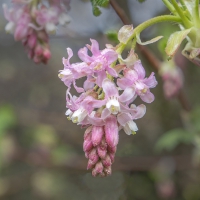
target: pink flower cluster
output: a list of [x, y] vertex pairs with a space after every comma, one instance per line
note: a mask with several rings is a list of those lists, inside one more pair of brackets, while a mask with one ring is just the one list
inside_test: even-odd
[[58, 24], [63, 25], [69, 22], [69, 17], [65, 13], [67, 10], [66, 6], [63, 5], [61, 0], [43, 1], [33, 0], [27, 1], [29, 0], [12, 0], [13, 6], [9, 9], [5, 3], [3, 6], [5, 18], [9, 21], [4, 29], [9, 33], [13, 33], [16, 41], [22, 41], [25, 48], [30, 59], [32, 59], [36, 63], [42, 63], [40, 62], [46, 63], [50, 59], [51, 55], [48, 42], [49, 38], [48, 37], [48, 33], [54, 33], [56, 30]]
[[[82, 62], [70, 64], [70, 60], [73, 55], [72, 49], [67, 48], [68, 55], [67, 59], [63, 58], [64, 69], [59, 71], [59, 77], [64, 83], [68, 87], [66, 99], [67, 103], [66, 105], [68, 109], [66, 113], [69, 119], [83, 127], [88, 127], [85, 132], [83, 148], [86, 156], [88, 159], [88, 169], [92, 169], [93, 176], [105, 176], [111, 174], [111, 166], [113, 162], [119, 138], [119, 130], [122, 129], [129, 135], [134, 134], [138, 129], [134, 120], [138, 119], [144, 116], [146, 109], [145, 105], [142, 104], [138, 106], [131, 103], [139, 96], [145, 103], [151, 103], [154, 99], [154, 95], [150, 92], [150, 88], [153, 88], [158, 84], [153, 73], [147, 78], [145, 78], [145, 71], [141, 63], [134, 52], [131, 52], [127, 59], [123, 60], [118, 54], [115, 49], [109, 45], [103, 50], [99, 50], [99, 46], [97, 41], [91, 40], [92, 44], [79, 50], [78, 54]], [[83, 77], [87, 78], [81, 88], [76, 85], [76, 80]], [[72, 96], [70, 92], [72, 85], [80, 95], [78, 96]], [[91, 51], [92, 55], [88, 56], [88, 49]], [[119, 59], [120, 64], [116, 64]]]

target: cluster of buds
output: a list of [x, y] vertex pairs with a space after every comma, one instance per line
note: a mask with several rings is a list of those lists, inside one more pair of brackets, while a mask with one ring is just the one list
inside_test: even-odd
[[42, 63], [40, 62], [46, 63], [50, 59], [51, 55], [48, 42], [49, 38], [48, 33], [55, 33], [58, 24], [63, 25], [69, 22], [69, 17], [65, 14], [67, 10], [67, 5], [63, 5], [62, 0], [50, 0], [52, 1], [45, 0], [41, 1], [35, 0], [25, 1], [27, 0], [12, 0], [13, 6], [9, 9], [5, 3], [3, 6], [5, 18], [9, 21], [5, 28], [6, 32], [14, 34], [15, 41], [22, 41], [23, 44], [27, 52], [29, 58], [33, 60], [36, 63]]
[[[144, 116], [146, 109], [145, 105], [142, 104], [138, 106], [131, 103], [139, 96], [145, 103], [151, 103], [154, 99], [154, 95], [150, 92], [150, 88], [154, 88], [157, 84], [153, 71], [147, 79], [145, 76], [145, 70], [142, 65], [142, 64], [132, 49], [126, 59], [122, 59], [121, 55], [117, 53], [117, 47], [109, 45], [103, 50], [99, 50], [99, 43], [95, 40], [91, 40], [92, 44], [79, 50], [78, 55], [82, 62], [70, 64], [70, 58], [74, 55], [71, 49], [67, 47], [68, 59], [63, 58], [64, 69], [59, 71], [59, 77], [67, 87], [66, 103], [67, 109], [66, 114], [71, 121], [83, 127], [88, 127], [85, 132], [83, 149], [88, 160], [88, 169], [92, 169], [93, 176], [106, 176], [111, 174], [111, 165], [114, 161], [115, 154], [119, 138], [119, 130], [123, 129], [129, 135], [134, 134], [138, 129], [134, 120], [138, 119]], [[84, 77], [86, 78], [82, 87], [78, 87], [76, 84], [76, 80]], [[80, 95], [78, 97], [71, 94], [70, 90], [72, 85]], [[92, 55], [88, 56], [88, 49], [91, 51]]]
[[160, 74], [162, 78], [164, 83], [163, 86], [164, 94], [167, 99], [173, 98], [173, 97], [177, 96], [180, 90], [183, 86], [183, 74], [182, 70], [178, 67], [176, 65], [173, 60], [172, 60], [165, 62], [160, 66], [159, 73]]

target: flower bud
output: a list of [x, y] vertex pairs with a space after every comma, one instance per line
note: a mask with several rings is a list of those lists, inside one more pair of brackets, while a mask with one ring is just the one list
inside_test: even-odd
[[112, 171], [111, 166], [104, 168], [104, 171], [106, 175], [107, 176], [111, 175]]
[[105, 131], [106, 141], [110, 147], [115, 147], [118, 143], [119, 137], [118, 132], [118, 128], [117, 121], [116, 117], [111, 115], [111, 116], [107, 118], [105, 126]]
[[101, 162], [98, 162], [95, 166], [95, 167], [92, 171], [92, 175], [95, 176], [102, 173], [104, 168]]
[[92, 140], [93, 146], [95, 146], [99, 145], [101, 141], [104, 134], [104, 130], [102, 126], [93, 126], [92, 131]]
[[85, 141], [84, 139], [83, 148], [84, 152], [88, 152], [89, 151], [93, 148], [92, 141], [90, 139], [86, 139]]
[[106, 155], [105, 159], [102, 160], [103, 165], [106, 167], [112, 166], [111, 165], [112, 163], [110, 158], [109, 155]]
[[99, 157], [97, 153], [96, 148], [93, 148], [89, 154], [89, 156], [88, 156], [91, 161], [93, 161], [94, 165], [99, 159]]
[[104, 159], [107, 153], [107, 150], [106, 149], [102, 149], [99, 145], [97, 148], [97, 150], [98, 154], [101, 159]]

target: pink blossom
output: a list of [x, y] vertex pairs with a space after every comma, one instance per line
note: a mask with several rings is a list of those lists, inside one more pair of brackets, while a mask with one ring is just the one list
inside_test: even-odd
[[124, 77], [120, 79], [117, 80], [117, 83], [120, 88], [123, 89], [129, 90], [129, 99], [135, 99], [138, 94], [142, 100], [147, 103], [152, 103], [150, 102], [154, 101], [154, 95], [150, 92], [150, 88], [154, 88], [157, 84], [157, 82], [155, 78], [153, 71], [149, 77], [150, 78], [145, 78], [145, 71], [142, 65], [140, 60], [136, 61], [132, 67], [133, 68], [128, 68], [125, 70], [124, 71]]
[[112, 63], [117, 60], [118, 56], [116, 52], [114, 50], [110, 49], [107, 48], [101, 51], [99, 49], [99, 45], [97, 41], [92, 39], [91, 40], [92, 45], [87, 45], [88, 49], [92, 52], [92, 56], [90, 57], [87, 52], [87, 48], [85, 47], [79, 50], [78, 54], [81, 60], [89, 65], [90, 70], [92, 70], [95, 75], [96, 73], [97, 77], [97, 82], [96, 80], [97, 85], [101, 87], [102, 83], [102, 82], [106, 77], [106, 72], [115, 77], [119, 76], [118, 75], [117, 73], [111, 66]]

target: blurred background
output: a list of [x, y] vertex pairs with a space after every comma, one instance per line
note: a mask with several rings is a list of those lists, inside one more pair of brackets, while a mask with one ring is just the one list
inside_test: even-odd
[[[99, 41], [102, 50], [106, 43], [113, 43], [104, 35], [108, 31], [118, 30], [123, 25], [112, 8], [102, 9], [102, 14], [99, 18], [93, 16], [90, 1], [72, 0], [70, 13], [71, 23], [65, 28], [60, 27], [56, 35], [51, 37], [50, 42], [52, 57], [47, 65], [35, 65], [27, 56], [20, 42], [15, 42], [12, 35], [6, 34], [4, 28], [7, 22], [4, 18], [2, 9], [0, 9], [0, 146], [0, 199], [13, 200], [52, 200], [56, 199], [63, 200], [91, 200], [147, 200], [171, 199], [176, 200], [200, 200], [200, 169], [199, 165], [200, 155], [200, 95], [199, 90], [200, 78], [200, 69], [188, 61], [179, 53], [176, 57], [176, 62], [182, 69], [185, 77], [183, 92], [192, 107], [191, 111], [183, 109], [177, 98], [166, 100], [163, 93], [162, 79], [156, 74], [159, 85], [151, 91], [155, 94], [156, 99], [153, 103], [147, 106], [147, 114], [137, 122], [139, 130], [135, 136], [127, 136], [124, 132], [120, 132], [120, 139], [114, 164], [112, 176], [105, 178], [92, 178], [90, 171], [86, 171], [87, 161], [82, 150], [83, 136], [84, 130], [67, 120], [65, 115], [66, 107], [65, 97], [66, 87], [58, 78], [58, 71], [63, 69], [62, 57], [67, 57], [66, 48], [71, 47], [75, 53], [86, 44], [90, 43], [89, 38], [93, 38]], [[136, 0], [118, 0], [119, 6], [123, 8], [135, 26], [151, 17], [161, 14], [168, 13], [160, 0], [147, 0], [141, 3]], [[142, 40], [146, 40], [158, 35], [169, 36], [171, 30], [179, 30], [174, 23], [164, 23], [152, 27], [142, 33]], [[163, 61], [163, 43], [156, 43], [147, 47]], [[154, 70], [141, 52], [137, 50], [149, 75]], [[76, 55], [72, 58], [72, 62], [78, 62]], [[137, 105], [142, 103], [138, 98]], [[4, 0], [0, 3], [9, 3]]]

